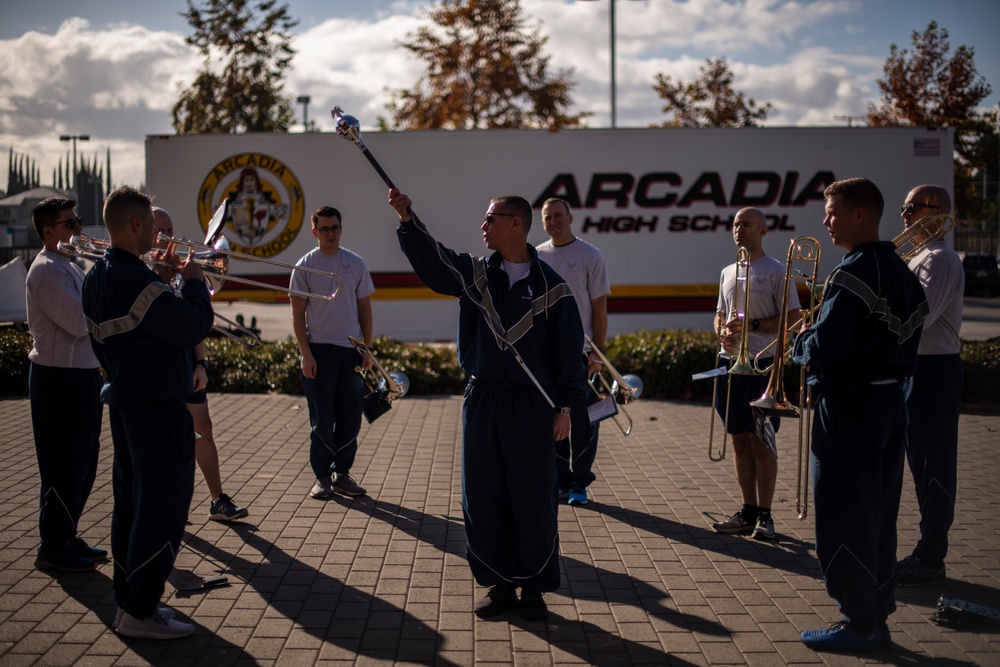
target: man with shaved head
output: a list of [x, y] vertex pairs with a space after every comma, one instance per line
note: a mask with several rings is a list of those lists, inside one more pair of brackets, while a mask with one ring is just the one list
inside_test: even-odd
[[[929, 307], [918, 349], [916, 370], [905, 386], [908, 417], [906, 455], [913, 478], [920, 511], [920, 538], [913, 553], [898, 563], [898, 586], [944, 585], [946, 572], [944, 562], [948, 546], [948, 532], [953, 521], [957, 479], [958, 426], [962, 387], [962, 368], [959, 333], [961, 325], [965, 277], [960, 258], [943, 237], [928, 244], [909, 260], [909, 267], [919, 279], [926, 295]], [[951, 199], [947, 190], [937, 185], [920, 185], [909, 192], [901, 209], [901, 216], [907, 230], [928, 216], [951, 214]], [[925, 243], [941, 223], [933, 217], [913, 238], [914, 243]]]
[[[761, 397], [768, 383], [766, 375], [725, 374], [716, 384], [716, 407], [732, 440], [734, 464], [743, 502], [742, 508], [726, 520], [712, 524], [716, 531], [729, 534], [748, 533], [755, 539], [774, 539], [775, 533], [771, 510], [777, 472], [777, 454], [775, 434], [780, 421], [775, 417], [767, 418], [755, 413], [748, 403]], [[768, 230], [764, 213], [757, 208], [744, 208], [736, 214], [733, 224], [733, 239], [737, 246], [746, 250], [749, 256], [749, 269], [737, 268], [736, 262], [722, 270], [717, 311], [714, 323], [726, 368], [731, 368], [733, 359], [737, 356], [744, 327], [749, 327], [747, 343], [750, 356], [754, 356], [773, 342], [778, 332], [784, 289], [785, 265], [764, 253], [762, 241]], [[743, 313], [745, 291], [750, 286], [749, 312]], [[794, 308], [789, 315], [789, 323], [798, 318]], [[760, 366], [770, 365], [770, 358], [760, 359]], [[736, 279], [744, 277], [749, 270], [749, 281]]]

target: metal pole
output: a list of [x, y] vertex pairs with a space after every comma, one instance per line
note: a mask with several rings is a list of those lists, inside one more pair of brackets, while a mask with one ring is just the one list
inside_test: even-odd
[[615, 7], [615, 0], [610, 0], [610, 78], [611, 85], [610, 89], [611, 101], [611, 127], [616, 128], [616, 48]]

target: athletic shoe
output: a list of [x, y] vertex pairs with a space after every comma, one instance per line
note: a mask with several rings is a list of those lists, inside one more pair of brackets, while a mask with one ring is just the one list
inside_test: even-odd
[[588, 503], [587, 488], [578, 484], [573, 484], [570, 489], [568, 497], [568, 505], [585, 505]]
[[520, 604], [520, 614], [523, 619], [531, 621], [538, 621], [547, 619], [548, 611], [546, 604], [543, 599], [543, 593], [526, 589], [522, 589]]
[[897, 585], [901, 587], [914, 587], [936, 585], [942, 585], [946, 583], [946, 569], [943, 563], [937, 567], [926, 565], [915, 555], [910, 555], [898, 563], [898, 580]]
[[570, 492], [568, 488], [558, 487], [558, 501], [564, 501], [568, 500]]
[[751, 535], [752, 539], [765, 540], [773, 540], [776, 534], [773, 521], [770, 515], [761, 515], [758, 519]]
[[76, 538], [70, 545], [70, 549], [75, 553], [94, 562], [103, 561], [107, 560], [108, 556], [107, 550], [89, 546], [82, 538]]
[[326, 499], [330, 497], [332, 483], [330, 478], [328, 477], [321, 479], [317, 479], [311, 490], [310, 494], [312, 498], [322, 499]]
[[241, 519], [248, 516], [247, 510], [236, 505], [228, 495], [221, 493], [218, 499], [210, 503], [210, 519], [218, 521], [229, 521]]
[[816, 650], [826, 650], [856, 652], [877, 650], [887, 647], [891, 641], [888, 629], [884, 623], [869, 633], [863, 634], [853, 627], [849, 621], [843, 620], [824, 629], [803, 631], [800, 639], [809, 647]]
[[366, 494], [366, 490], [355, 482], [349, 474], [345, 473], [337, 474], [332, 488], [334, 492], [351, 497], [361, 496]]
[[518, 600], [515, 587], [509, 584], [502, 584], [491, 587], [485, 596], [477, 602], [474, 608], [474, 613], [481, 618], [486, 618], [495, 616], [518, 604]]
[[755, 525], [748, 522], [743, 518], [742, 511], [738, 511], [725, 521], [713, 523], [713, 527], [715, 531], [728, 534], [746, 533], [750, 533], [755, 529]]
[[53, 570], [65, 572], [89, 572], [97, 569], [97, 564], [92, 560], [80, 555], [69, 547], [59, 550], [39, 549], [34, 565], [38, 570]]
[[[174, 610], [167, 606], [160, 604], [155, 612], [165, 619], [170, 619], [174, 617]], [[120, 624], [125, 612], [122, 608], [117, 608], [116, 616], [112, 624], [112, 629], [117, 629]]]
[[124, 612], [120, 621], [115, 631], [120, 635], [133, 638], [160, 639], [175, 639], [189, 636], [194, 633], [195, 625], [168, 618], [160, 613], [154, 613], [148, 618], [140, 620]]

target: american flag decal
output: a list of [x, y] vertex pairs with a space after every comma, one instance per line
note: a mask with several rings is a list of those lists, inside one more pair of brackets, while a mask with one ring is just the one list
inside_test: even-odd
[[913, 155], [917, 157], [935, 157], [939, 156], [941, 147], [939, 138], [927, 138], [925, 139], [913, 139]]

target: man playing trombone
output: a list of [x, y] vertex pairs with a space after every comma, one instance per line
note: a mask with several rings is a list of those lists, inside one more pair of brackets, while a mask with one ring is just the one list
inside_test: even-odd
[[909, 260], [908, 266], [918, 277], [926, 295], [929, 308], [917, 353], [917, 365], [913, 376], [905, 384], [908, 419], [906, 455], [913, 478], [920, 511], [920, 538], [913, 553], [898, 563], [898, 586], [945, 584], [945, 558], [948, 547], [948, 532], [953, 521], [957, 481], [958, 428], [962, 388], [962, 368], [959, 333], [961, 326], [965, 277], [960, 258], [943, 237], [928, 242], [951, 212], [951, 199], [946, 189], [933, 185], [920, 185], [909, 193], [901, 209], [901, 216], [912, 243], [924, 246]]
[[[607, 332], [607, 300], [610, 293], [610, 284], [603, 255], [599, 249], [575, 236], [570, 228], [573, 218], [568, 203], [563, 199], [551, 198], [544, 202], [542, 208], [542, 224], [550, 239], [536, 247], [539, 258], [554, 268], [571, 288], [580, 313], [585, 335], [590, 338], [599, 349], [604, 346]], [[585, 386], [583, 400], [572, 407], [570, 438], [557, 441], [555, 445], [560, 499], [566, 498], [569, 505], [583, 505], [588, 503], [587, 488], [596, 478], [592, 470], [598, 442], [599, 424], [591, 424], [586, 407], [597, 399], [597, 395]], [[596, 353], [585, 342], [584, 349], [589, 376], [599, 372], [602, 364]]]
[[[313, 498], [326, 499], [334, 492], [353, 497], [367, 493], [349, 474], [355, 459], [363, 409], [363, 378], [355, 369], [370, 370], [373, 361], [367, 352], [359, 353], [350, 342], [350, 337], [361, 338], [367, 348], [371, 349], [373, 323], [370, 296], [375, 290], [371, 277], [363, 258], [341, 245], [342, 221], [340, 211], [325, 205], [311, 215], [312, 233], [317, 240], [317, 247], [300, 259], [296, 266], [322, 271], [341, 278], [344, 288], [333, 301], [290, 295], [293, 329], [301, 354], [301, 376], [308, 405], [311, 427], [310, 464], [317, 480], [309, 493]], [[297, 270], [291, 274], [290, 288], [306, 293], [329, 294], [334, 291], [333, 277]]]
[[[720, 533], [750, 533], [754, 539], [774, 539], [775, 533], [771, 510], [777, 472], [777, 454], [775, 436], [780, 419], [755, 414], [749, 403], [761, 397], [767, 386], [767, 375], [750, 371], [749, 374], [731, 372], [720, 377], [716, 386], [715, 407], [723, 421], [733, 446], [735, 471], [744, 506], [727, 519], [712, 525]], [[747, 252], [749, 261], [745, 268], [735, 263], [724, 268], [721, 274], [718, 305], [714, 325], [722, 349], [721, 356], [729, 369], [738, 353], [744, 335], [751, 360], [776, 339], [784, 293], [786, 267], [763, 251], [762, 241], [768, 230], [763, 212], [755, 208], [744, 208], [736, 214], [733, 224], [733, 239], [737, 246]], [[759, 360], [759, 367], [769, 366], [771, 359]], [[741, 312], [746, 302], [746, 312]]]

